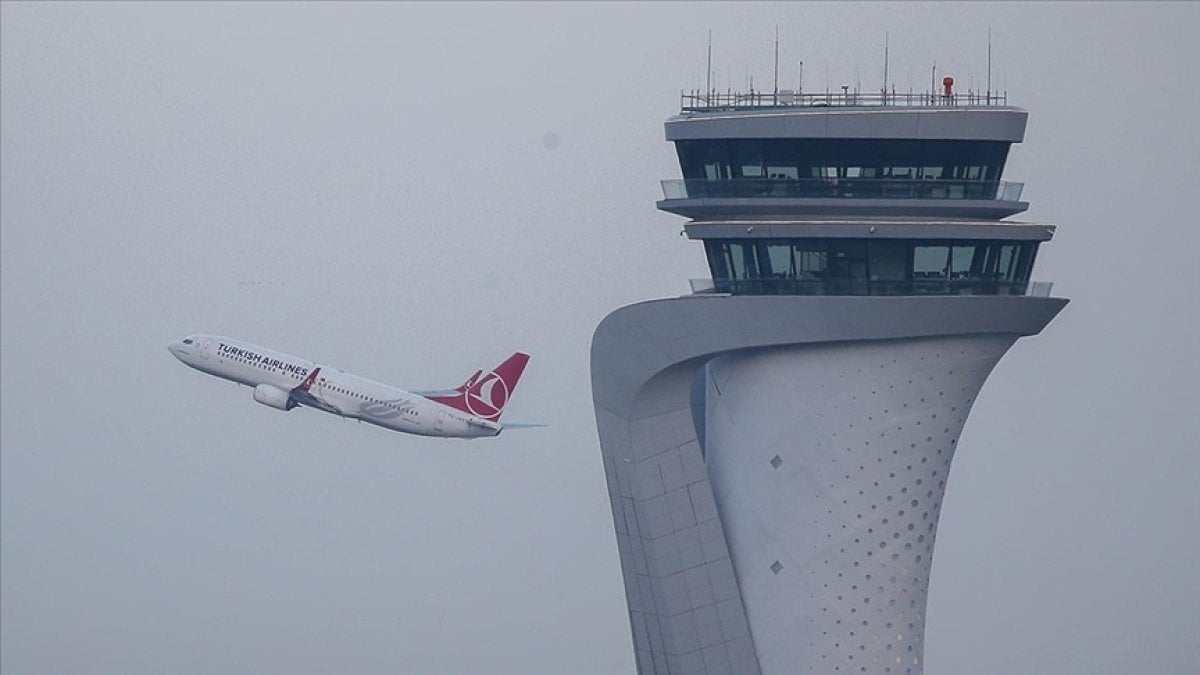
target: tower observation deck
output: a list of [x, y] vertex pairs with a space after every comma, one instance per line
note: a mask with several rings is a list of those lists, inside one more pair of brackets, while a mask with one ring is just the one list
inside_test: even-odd
[[1054, 225], [1005, 220], [1026, 210], [1021, 183], [1002, 180], [1009, 150], [1024, 137], [1027, 113], [1001, 98], [954, 94], [948, 85], [941, 95], [690, 94], [665, 129], [679, 156], [682, 178], [665, 180], [659, 209], [686, 217], [687, 237], [703, 242], [712, 278], [693, 281], [690, 295], [640, 303], [615, 310], [596, 328], [592, 348], [593, 398], [617, 536], [637, 664], [642, 674], [922, 673], [926, 590], [938, 517], [954, 450], [971, 406], [991, 369], [1018, 338], [1039, 333], [1067, 303], [1030, 278], [1039, 245], [1054, 236]]

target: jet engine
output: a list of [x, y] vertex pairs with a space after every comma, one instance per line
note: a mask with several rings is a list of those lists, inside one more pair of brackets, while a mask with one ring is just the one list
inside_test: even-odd
[[291, 397], [290, 392], [268, 384], [258, 384], [254, 390], [253, 397], [255, 401], [273, 408], [285, 411], [289, 411], [298, 405]]

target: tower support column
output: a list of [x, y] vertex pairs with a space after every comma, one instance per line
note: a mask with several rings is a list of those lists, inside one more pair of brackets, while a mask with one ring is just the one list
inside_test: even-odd
[[[922, 415], [967, 414], [965, 409], [920, 408], [918, 388], [969, 387], [971, 399], [997, 359], [1017, 337], [1038, 333], [1066, 303], [1064, 299], [1018, 296], [691, 296], [636, 304], [613, 311], [597, 328], [591, 345], [593, 398], [630, 613], [630, 625], [640, 673], [713, 675], [721, 673], [865, 671], [823, 667], [816, 641], [791, 652], [774, 649], [788, 630], [811, 636], [809, 612], [820, 612], [816, 588], [837, 587], [857, 558], [873, 561], [878, 556], [865, 540], [825, 565], [813, 562], [812, 537], [832, 533], [858, 528], [855, 507], [872, 503], [844, 458], [825, 470], [852, 476], [820, 489], [825, 474], [814, 473], [809, 491], [794, 490], [779, 517], [811, 520], [810, 508], [824, 506], [826, 520], [788, 545], [743, 532], [767, 505], [729, 479], [740, 472], [756, 470], [766, 448], [792, 446], [793, 452], [765, 457], [764, 471], [802, 469], [806, 457], [796, 449], [816, 447], [815, 464], [838, 456], [832, 433], [863, 448], [872, 434], [887, 433], [887, 422], [831, 421], [848, 410], [874, 417], [874, 406], [892, 412], [892, 400], [914, 407], [913, 417], [896, 420], [903, 429], [883, 448], [898, 452], [871, 469], [872, 497], [891, 501], [872, 484], [884, 463], [890, 472], [930, 454], [933, 433], [919, 454], [900, 451]], [[928, 555], [924, 553], [924, 572], [911, 568], [903, 587], [922, 590], [906, 614], [903, 654], [919, 661], [896, 672], [920, 672]], [[915, 379], [907, 394], [856, 404], [875, 374], [858, 373], [898, 348], [907, 354], [883, 379], [885, 385]], [[816, 381], [850, 375], [822, 401], [798, 388], [797, 378]], [[917, 521], [904, 520], [900, 538], [888, 544], [886, 559], [905, 546], [924, 534], [931, 546], [933, 531], [916, 532]], [[897, 488], [931, 487], [934, 469], [943, 481], [945, 468], [929, 467]], [[794, 442], [806, 434], [831, 438], [817, 447]], [[771, 617], [787, 615], [792, 629], [776, 629]], [[806, 420], [830, 418], [829, 424], [796, 423], [797, 412]], [[900, 610], [875, 620], [895, 625]], [[766, 583], [791, 584], [774, 596]], [[938, 437], [957, 437], [962, 421]], [[888, 654], [883, 632], [873, 646]], [[947, 355], [921, 367], [921, 356]], [[861, 473], [865, 478], [867, 455], [859, 449]], [[772, 557], [763, 573], [758, 569], [767, 551]], [[791, 412], [769, 422], [770, 410]], [[761, 427], [741, 438], [746, 423]], [[849, 603], [835, 610], [856, 616]], [[932, 378], [917, 388], [918, 372]], [[763, 380], [764, 369], [782, 374]], [[733, 389], [716, 394], [723, 381]]]

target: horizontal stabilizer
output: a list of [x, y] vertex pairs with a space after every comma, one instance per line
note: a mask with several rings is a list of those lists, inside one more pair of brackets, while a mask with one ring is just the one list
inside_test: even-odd
[[441, 389], [439, 390], [410, 390], [410, 393], [427, 398], [444, 397], [453, 397], [458, 395], [462, 392], [456, 389]]

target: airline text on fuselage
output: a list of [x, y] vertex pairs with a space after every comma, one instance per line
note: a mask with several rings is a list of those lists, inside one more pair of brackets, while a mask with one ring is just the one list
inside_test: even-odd
[[285, 362], [279, 359], [268, 358], [249, 350], [223, 343], [217, 343], [220, 356], [235, 357], [269, 368], [274, 368], [293, 373], [300, 377], [304, 377], [308, 374], [309, 368]]

